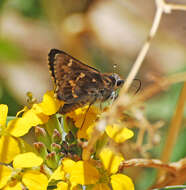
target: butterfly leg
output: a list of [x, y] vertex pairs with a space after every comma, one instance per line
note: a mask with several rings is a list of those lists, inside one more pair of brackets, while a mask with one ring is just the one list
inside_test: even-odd
[[82, 128], [85, 122], [86, 118], [86, 116], [92, 104], [89, 104], [89, 105], [85, 113], [83, 121], [81, 125], [81, 126], [80, 130]]

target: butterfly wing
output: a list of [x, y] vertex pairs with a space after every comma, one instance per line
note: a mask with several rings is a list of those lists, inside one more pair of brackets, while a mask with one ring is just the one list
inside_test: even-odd
[[100, 89], [103, 88], [103, 80], [101, 75], [99, 71], [89, 66], [84, 64], [71, 56], [62, 51], [56, 49], [52, 49], [49, 54], [49, 67], [51, 74], [52, 77], [56, 86], [55, 93], [58, 99], [62, 100], [67, 104], [79, 104], [75, 107], [80, 106], [86, 103], [91, 103], [97, 99], [98, 99], [101, 94], [100, 93]]

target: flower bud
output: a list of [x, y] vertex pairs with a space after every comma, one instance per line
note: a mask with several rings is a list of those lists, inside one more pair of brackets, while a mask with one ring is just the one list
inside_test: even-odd
[[51, 141], [49, 136], [45, 129], [37, 126], [36, 128], [35, 126], [35, 134], [38, 141], [44, 143], [48, 150], [49, 149], [50, 151], [50, 147]]
[[45, 159], [48, 153], [47, 150], [46, 146], [41, 142], [37, 142], [33, 143], [34, 146], [37, 151], [42, 158]]
[[53, 152], [49, 153], [46, 157], [46, 164], [47, 164], [49, 168], [56, 169], [58, 165], [57, 163], [56, 154], [55, 152]]
[[54, 129], [54, 131], [52, 137], [52, 142], [55, 143], [60, 144], [60, 143], [62, 139], [62, 137], [60, 133], [57, 129]]
[[61, 145], [54, 143], [52, 143], [51, 146], [51, 150], [57, 153], [59, 153], [61, 150]]

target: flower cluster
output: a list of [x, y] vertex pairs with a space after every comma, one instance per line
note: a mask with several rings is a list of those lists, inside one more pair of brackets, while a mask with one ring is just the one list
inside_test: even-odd
[[[7, 117], [8, 111], [7, 105], [0, 104], [0, 189], [5, 190], [21, 190], [25, 189], [34, 190], [44, 190], [48, 189], [65, 190], [78, 190], [82, 189], [93, 190], [133, 190], [134, 186], [132, 181], [129, 177], [118, 171], [119, 166], [124, 159], [123, 156], [115, 152], [107, 146], [108, 139], [110, 138], [117, 143], [122, 143], [133, 136], [133, 132], [125, 127], [118, 124], [107, 126], [104, 134], [95, 147], [89, 160], [84, 160], [82, 154], [84, 146], [91, 136], [96, 122], [99, 118], [101, 111], [95, 106], [79, 108], [72, 112], [63, 115], [57, 114], [60, 107], [63, 106], [63, 102], [56, 99], [55, 100], [53, 90], [45, 94], [41, 103], [37, 103], [33, 102], [29, 107], [24, 107], [17, 115], [14, 119]], [[26, 141], [24, 136], [35, 131], [35, 139], [32, 145]]]

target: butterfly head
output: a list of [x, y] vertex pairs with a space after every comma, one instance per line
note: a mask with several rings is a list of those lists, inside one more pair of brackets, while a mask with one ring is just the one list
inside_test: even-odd
[[113, 83], [114, 90], [118, 90], [117, 89], [122, 87], [124, 83], [124, 81], [118, 74], [114, 73], [110, 75], [110, 77], [113, 82]]
[[105, 73], [101, 76], [103, 76], [104, 84], [104, 88], [101, 92], [102, 96], [102, 101], [104, 101], [110, 99], [116, 99], [118, 95], [118, 89], [119, 89], [123, 86], [124, 82], [124, 81], [118, 74], [114, 73], [110, 74], [111, 73]]
[[119, 89], [123, 86], [124, 82], [124, 81], [118, 74], [114, 73], [110, 74], [111, 73], [107, 73], [103, 74], [104, 85], [104, 89], [102, 93], [102, 101], [109, 100], [107, 99], [115, 100], [117, 98], [118, 94], [118, 89]]

